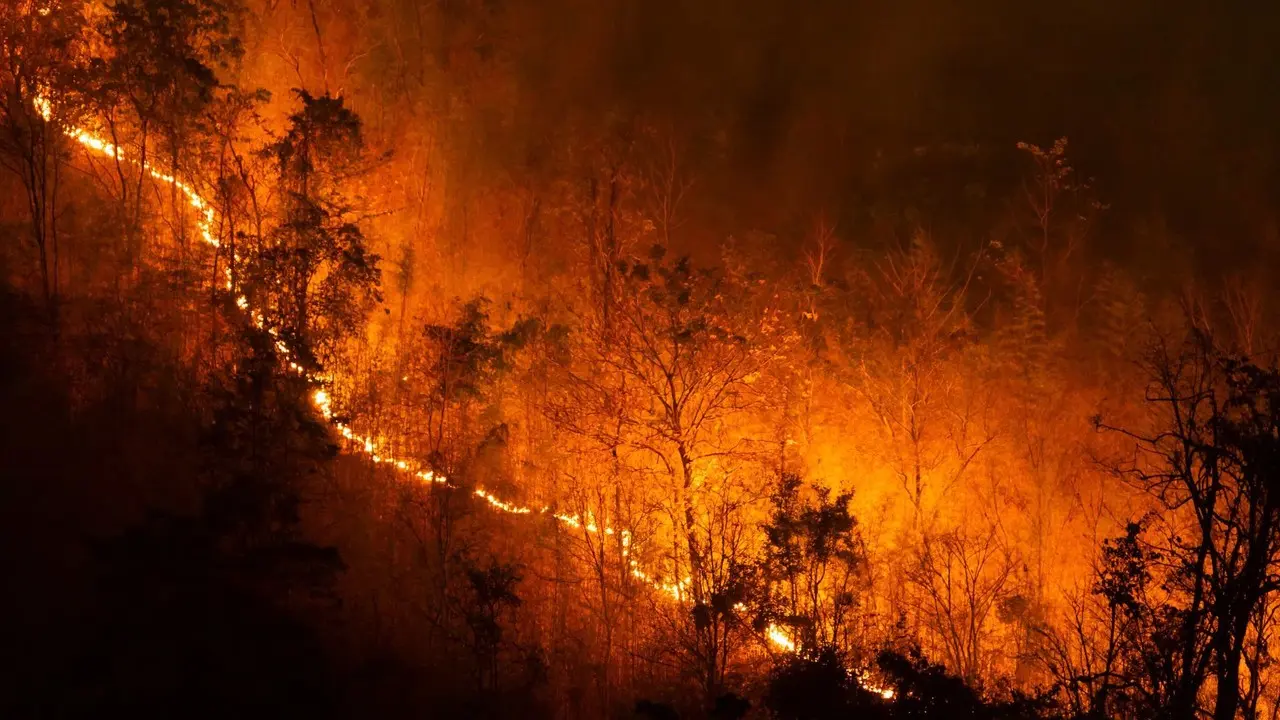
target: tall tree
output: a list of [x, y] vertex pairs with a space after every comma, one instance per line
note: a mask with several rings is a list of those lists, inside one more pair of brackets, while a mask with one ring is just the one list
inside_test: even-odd
[[1280, 369], [1221, 351], [1207, 332], [1193, 328], [1186, 342], [1172, 351], [1165, 345], [1156, 346], [1150, 362], [1152, 385], [1147, 396], [1159, 414], [1156, 428], [1149, 433], [1118, 429], [1134, 441], [1134, 458], [1116, 466], [1117, 471], [1160, 505], [1159, 549], [1169, 566], [1163, 581], [1172, 592], [1164, 604], [1173, 610], [1169, 654], [1177, 660], [1164, 713], [1171, 718], [1192, 718], [1198, 711], [1199, 698], [1206, 687], [1212, 688], [1212, 716], [1217, 720], [1234, 719], [1241, 703], [1241, 668], [1250, 648], [1251, 622], [1280, 586], [1275, 569], [1280, 558], [1280, 495], [1273, 481], [1280, 469]]
[[67, 151], [66, 140], [59, 125], [68, 121], [72, 108], [67, 96], [75, 84], [75, 63], [82, 48], [82, 9], [77, 0], [41, 3], [30, 1], [8, 4], [0, 10], [0, 164], [19, 177], [26, 194], [30, 223], [31, 237], [37, 252], [42, 295], [51, 314], [60, 289], [60, 260], [58, 226], [58, 203], [62, 160]]
[[671, 539], [663, 569], [686, 616], [682, 623], [683, 643], [708, 701], [719, 694], [739, 624], [735, 608], [746, 592], [752, 536], [745, 512], [765, 494], [752, 480], [762, 447], [740, 431], [749, 411], [763, 400], [756, 385], [786, 344], [775, 309], [753, 297], [748, 285], [718, 271], [697, 269], [687, 258], [667, 260], [664, 247], [655, 246], [648, 258], [620, 259], [606, 317], [603, 310], [583, 318], [579, 361], [570, 366], [571, 381], [567, 386], [572, 402], [595, 409], [618, 431], [605, 430], [616, 438], [615, 453], [629, 466], [662, 479], [658, 501]]
[[[168, 166], [168, 172], [176, 176], [188, 171], [185, 158], [197, 132], [203, 132], [204, 113], [214, 100], [219, 83], [218, 72], [230, 69], [244, 53], [236, 29], [240, 7], [236, 0], [118, 0], [107, 5], [106, 12], [97, 17], [94, 54], [85, 69], [84, 96], [99, 116], [117, 152], [109, 162], [109, 171], [114, 173], [113, 189], [125, 215], [123, 220], [129, 233], [131, 259], [136, 263], [140, 249], [144, 186], [149, 180], [144, 164]], [[169, 185], [178, 237], [185, 238], [186, 203], [175, 185]]]
[[812, 652], [831, 646], [844, 655], [855, 649], [851, 621], [857, 602], [864, 551], [851, 510], [852, 493], [843, 493], [834, 497], [824, 488], [806, 487], [796, 475], [786, 474], [780, 479], [771, 496], [772, 510], [769, 521], [764, 527], [765, 539], [764, 578], [769, 585], [768, 602], [771, 609], [780, 613], [784, 624], [793, 628], [791, 635], [801, 652]]
[[246, 272], [247, 288], [263, 311], [265, 323], [276, 331], [309, 362], [334, 360], [346, 340], [356, 336], [373, 305], [381, 301], [379, 257], [367, 249], [357, 197], [351, 191], [351, 182], [366, 169], [360, 118], [345, 106], [342, 99], [326, 95], [314, 97], [302, 89], [296, 92], [302, 107], [289, 118], [288, 132], [266, 150], [277, 162], [277, 178], [282, 196], [281, 221], [261, 239], [259, 251], [250, 257]]

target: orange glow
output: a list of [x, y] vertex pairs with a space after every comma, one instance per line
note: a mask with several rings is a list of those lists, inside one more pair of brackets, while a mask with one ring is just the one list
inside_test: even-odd
[[[285, 368], [316, 385], [311, 397], [312, 405], [321, 416], [332, 423], [338, 433], [346, 442], [349, 451], [364, 455], [377, 464], [387, 465], [399, 472], [426, 483], [455, 487], [448, 478], [411, 460], [396, 457], [382, 449], [382, 439], [360, 435], [344, 422], [336, 420], [332, 397], [325, 386], [332, 383], [332, 376], [319, 372], [310, 372], [290, 358], [295, 354], [287, 343], [277, 338], [274, 344]], [[620, 535], [621, 556], [628, 562], [630, 576], [672, 601], [681, 602], [686, 600], [692, 579], [668, 580], [647, 570], [633, 557], [633, 533], [629, 530], [599, 525], [589, 510], [585, 516], [554, 513], [548, 505], [537, 510], [502, 499], [478, 485], [472, 492], [493, 510], [513, 515], [546, 515], [567, 528], [586, 530], [589, 534]], [[171, 186], [181, 192], [191, 207], [202, 211], [197, 218], [197, 227], [204, 242], [215, 249], [221, 245], [214, 233], [217, 219], [215, 210], [191, 185], [157, 169], [149, 163], [141, 163], [142, 168], [155, 181]], [[79, 127], [66, 127], [63, 133], [96, 155], [135, 163], [123, 150]], [[237, 295], [234, 303], [258, 329], [264, 329], [275, 338], [278, 334], [275, 328], [265, 328], [265, 316], [243, 295]], [[765, 634], [769, 644], [785, 652], [796, 652], [797, 646], [792, 637], [777, 625], [770, 625]], [[52, 120], [53, 108], [49, 98], [37, 97], [34, 101], [35, 109], [47, 121]], [[893, 698], [893, 691], [864, 681], [864, 686], [886, 698]], [[229, 267], [224, 270], [227, 290], [233, 289], [232, 272]]]
[[766, 636], [770, 643], [776, 647], [787, 652], [796, 652], [796, 646], [790, 635], [774, 623], [767, 628]]
[[[398, 471], [427, 482], [452, 486], [446, 477], [426, 469], [420, 469], [415, 462], [395, 457], [378, 449], [382, 443], [371, 437], [358, 436], [346, 423], [334, 421], [334, 426], [352, 451], [364, 454], [375, 463], [389, 465]], [[194, 209], [202, 210], [196, 225], [205, 243], [215, 248], [221, 245], [214, 234], [216, 211], [190, 184], [157, 169], [149, 163], [143, 163], [142, 167], [155, 181], [175, 187]], [[131, 161], [121, 149], [80, 127], [63, 128], [65, 134], [90, 151], [114, 159]], [[680, 582], [666, 582], [639, 568], [635, 560], [631, 560], [632, 576], [648, 584], [656, 590], [677, 600], [681, 598], [688, 585], [688, 579]], [[482, 487], [476, 487], [472, 494], [482, 499], [494, 510], [515, 515], [534, 514], [534, 509], [503, 500]], [[595, 534], [602, 531], [589, 512], [585, 524], [580, 517], [553, 513], [545, 506], [539, 514], [549, 515], [563, 525]], [[333, 421], [332, 396], [322, 387], [317, 387], [312, 396], [312, 404], [325, 419]], [[265, 319], [261, 312], [253, 308], [247, 296], [239, 295], [235, 300], [237, 307], [245, 313], [257, 328], [264, 329]], [[327, 376], [309, 373], [294, 361], [288, 361], [286, 368], [316, 384], [327, 382]], [[52, 120], [52, 103], [42, 95], [33, 101], [36, 109], [46, 121]], [[277, 339], [274, 346], [284, 358], [292, 357], [293, 351], [283, 340]], [[624, 553], [629, 555], [631, 532], [622, 530]], [[229, 267], [225, 272], [228, 278], [226, 287], [231, 288], [231, 271]], [[604, 534], [613, 535], [616, 531], [611, 527], [604, 527]], [[265, 328], [273, 337], [277, 335], [275, 328]]]

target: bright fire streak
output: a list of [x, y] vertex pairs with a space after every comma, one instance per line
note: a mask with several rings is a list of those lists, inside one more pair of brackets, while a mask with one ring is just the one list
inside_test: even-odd
[[[782, 628], [776, 624], [770, 624], [767, 629], [765, 635], [769, 643], [779, 649], [788, 653], [797, 653], [797, 646], [791, 635]], [[855, 673], [854, 677], [860, 686], [866, 690], [876, 694], [886, 700], [892, 700], [896, 695], [895, 689], [878, 684], [865, 673]], [[735, 609], [742, 611], [746, 609], [742, 604], [738, 604]]]
[[771, 624], [766, 631], [766, 636], [770, 643], [783, 650], [790, 652], [795, 652], [796, 646], [791, 637], [781, 628], [775, 624]]
[[886, 700], [891, 700], [896, 696], [896, 692], [891, 688], [879, 685], [864, 674], [857, 677], [858, 683], [865, 689], [880, 696]]
[[[391, 456], [378, 450], [373, 438], [359, 436], [346, 424], [334, 419], [331, 395], [322, 387], [318, 387], [312, 394], [313, 407], [327, 420], [331, 421], [340, 435], [349, 442], [349, 447], [354, 451], [363, 453], [376, 463], [389, 465], [424, 482], [456, 487], [446, 477], [428, 469], [419, 469], [417, 463]], [[200, 210], [197, 226], [202, 240], [216, 249], [220, 244], [214, 233], [216, 213], [212, 206], [189, 184], [179, 180], [174, 175], [157, 170], [151, 163], [140, 163], [142, 169], [158, 182], [170, 185], [181, 192], [191, 207]], [[632, 534], [624, 528], [621, 532], [622, 556], [628, 559], [631, 576], [678, 602], [686, 598], [691, 578], [676, 581], [665, 581], [644, 571], [634, 559], [630, 559]], [[121, 161], [138, 163], [126, 156], [122, 149], [82, 128], [71, 126], [63, 128], [64, 134], [94, 153]], [[534, 514], [532, 509], [502, 500], [481, 487], [476, 487], [472, 492], [496, 511], [519, 515]], [[795, 652], [796, 644], [780, 627], [771, 624], [766, 634], [771, 643], [789, 652]], [[253, 308], [247, 296], [236, 296], [236, 304], [260, 330], [264, 328], [265, 318], [261, 312]], [[319, 373], [309, 373], [295, 362], [289, 362], [286, 367], [313, 383], [322, 384], [332, 382], [331, 376]], [[584, 521], [577, 515], [554, 514], [545, 506], [539, 514], [547, 514], [560, 523], [576, 529], [584, 528]], [[53, 107], [49, 98], [38, 96], [33, 101], [35, 109], [45, 121], [52, 121]], [[602, 531], [589, 511], [584, 530], [593, 534]], [[893, 698], [893, 691], [864, 683], [867, 688], [887, 698]], [[276, 346], [282, 355], [287, 357], [294, 354], [286, 343], [277, 339]], [[227, 290], [232, 289], [231, 270], [229, 266], [225, 271]], [[616, 531], [611, 527], [604, 527], [604, 534], [613, 535]], [[274, 328], [268, 328], [273, 338], [277, 334]]]

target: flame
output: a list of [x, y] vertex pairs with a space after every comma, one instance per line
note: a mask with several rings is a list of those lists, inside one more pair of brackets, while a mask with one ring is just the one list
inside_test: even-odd
[[38, 97], [34, 100], [34, 104], [37, 111], [46, 122], [50, 121], [52, 116], [52, 106], [49, 100], [43, 97]]
[[896, 693], [894, 689], [878, 684], [864, 673], [856, 677], [858, 683], [865, 689], [880, 696], [886, 700], [891, 700], [896, 697]]
[[870, 691], [879, 694], [884, 700], [892, 700], [896, 695], [895, 691], [890, 688], [877, 686], [872, 684], [863, 683], [863, 687]]
[[[776, 624], [770, 624], [766, 630], [765, 635], [768, 642], [779, 650], [789, 653], [796, 653], [798, 648], [792, 636], [785, 630]], [[856, 672], [853, 676], [856, 681], [862, 688], [879, 696], [885, 700], [893, 700], [896, 696], [896, 692], [893, 688], [879, 684], [864, 672]], [[746, 610], [745, 606], [740, 603], [734, 607], [739, 611]]]
[[[309, 372], [295, 361], [289, 361], [285, 367], [317, 385], [311, 396], [312, 404], [320, 415], [331, 422], [340, 436], [347, 440], [350, 451], [363, 454], [376, 463], [389, 465], [399, 472], [429, 483], [455, 487], [448, 478], [409, 460], [395, 457], [379, 449], [382, 442], [370, 437], [358, 435], [349, 425], [335, 419], [331, 396], [324, 386], [333, 383], [332, 375]], [[678, 602], [686, 598], [691, 582], [689, 577], [676, 581], [668, 581], [646, 571], [632, 557], [633, 536], [630, 530], [599, 526], [590, 510], [585, 521], [579, 516], [552, 513], [549, 507], [543, 507], [538, 514], [547, 515], [565, 526], [595, 534], [602, 531], [606, 535], [620, 534], [622, 557], [628, 560], [631, 576], [660, 594]], [[193, 187], [172, 174], [156, 169], [150, 162], [141, 162], [141, 169], [158, 182], [172, 186], [182, 194], [191, 207], [201, 211], [197, 220], [197, 229], [203, 241], [215, 249], [221, 246], [215, 234], [216, 211]], [[122, 149], [79, 126], [63, 127], [64, 134], [93, 153], [120, 161], [138, 163], [125, 155]], [[472, 493], [495, 511], [516, 515], [533, 515], [534, 509], [503, 500], [482, 487], [477, 486]], [[769, 642], [782, 650], [793, 653], [797, 649], [794, 640], [779, 626], [771, 625], [765, 634]], [[257, 329], [264, 329], [265, 317], [245, 295], [237, 295], [235, 302]], [[35, 109], [46, 122], [53, 121], [53, 105], [49, 98], [38, 95], [33, 102]], [[890, 700], [894, 695], [893, 690], [875, 685], [864, 679], [860, 679], [864, 687]], [[277, 338], [274, 344], [283, 357], [294, 355], [288, 344]], [[224, 269], [227, 290], [233, 289], [231, 267]], [[265, 328], [275, 338], [278, 334], [275, 328]]]
[[766, 637], [771, 644], [787, 652], [796, 652], [796, 645], [792, 637], [776, 624], [771, 624], [766, 631]]

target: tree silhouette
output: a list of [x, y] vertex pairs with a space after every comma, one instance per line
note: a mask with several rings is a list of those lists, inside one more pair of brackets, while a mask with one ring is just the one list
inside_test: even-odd
[[348, 183], [364, 169], [361, 121], [340, 99], [329, 96], [314, 97], [302, 89], [296, 93], [303, 106], [291, 116], [287, 134], [267, 149], [277, 162], [277, 180], [284, 195], [280, 223], [262, 239], [259, 251], [248, 259], [246, 275], [247, 290], [263, 309], [267, 325], [276, 329], [308, 360], [334, 360], [344, 341], [354, 336], [374, 303], [381, 302], [379, 256], [368, 251], [357, 208], [348, 190]]

